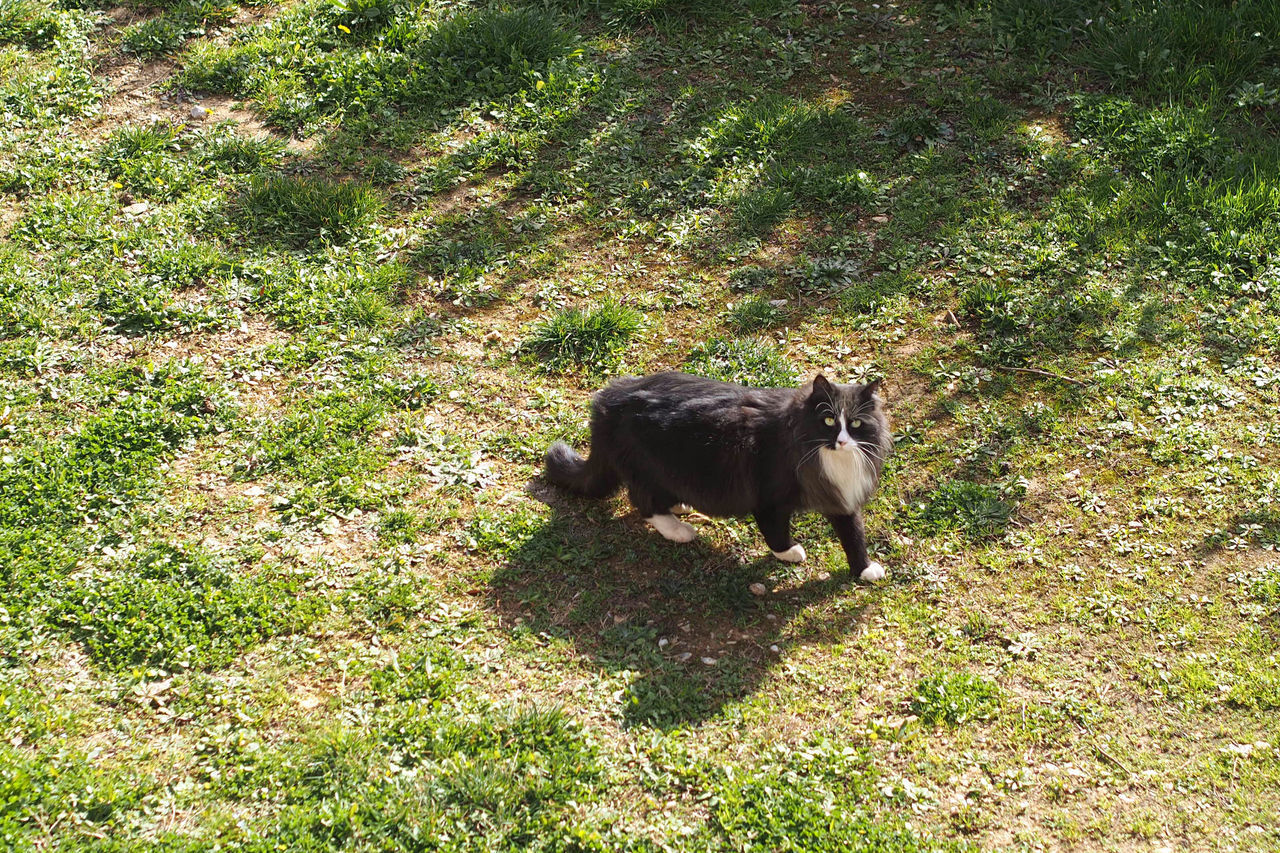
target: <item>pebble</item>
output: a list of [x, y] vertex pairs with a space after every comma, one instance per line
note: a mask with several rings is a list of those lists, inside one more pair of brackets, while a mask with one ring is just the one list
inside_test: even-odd
[[702, 657], [701, 662], [706, 665], [711, 666], [717, 664], [717, 659], [713, 657]]
[[138, 202], [123, 208], [123, 212], [130, 215], [139, 215], [146, 212], [150, 209], [148, 203], [144, 202]]
[[750, 584], [749, 589], [752, 594], [758, 596], [763, 596], [767, 594], [768, 590], [764, 583], [757, 582]]
[[193, 105], [190, 109], [189, 114], [192, 119], [203, 119], [209, 115], [209, 111], [205, 108], [199, 105]]

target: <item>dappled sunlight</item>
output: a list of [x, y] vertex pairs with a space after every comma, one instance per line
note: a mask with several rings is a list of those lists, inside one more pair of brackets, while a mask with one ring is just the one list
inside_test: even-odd
[[[1277, 654], [1280, 409], [1280, 21], [1271, 0], [1116, 7], [1093, 0], [882, 4], [760, 0], [570, 0], [462, 3], [307, 0], [260, 8], [203, 0], [166, 0], [146, 9], [13, 0], [0, 16], [0, 506], [0, 838], [25, 846], [267, 850], [918, 850], [1268, 846], [1280, 808]], [[896, 444], [866, 511], [870, 555], [889, 571], [884, 584], [856, 585], [823, 518], [795, 519], [807, 563], [775, 561], [748, 519], [692, 518], [699, 539], [677, 546], [650, 529], [620, 497], [595, 505], [560, 495], [541, 480], [545, 449], [560, 439], [586, 452], [590, 395], [613, 377], [669, 369], [756, 385], [881, 379]]]

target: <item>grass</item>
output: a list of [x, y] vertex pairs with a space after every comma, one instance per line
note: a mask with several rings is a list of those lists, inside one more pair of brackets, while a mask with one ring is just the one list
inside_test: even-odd
[[782, 324], [786, 314], [770, 300], [758, 296], [746, 299], [730, 306], [725, 317], [725, 325], [733, 332], [739, 335], [756, 333]]
[[301, 586], [300, 579], [239, 576], [197, 549], [182, 548], [159, 542], [113, 570], [96, 577], [74, 578], [66, 598], [77, 601], [58, 617], [83, 644], [92, 660], [112, 669], [146, 666], [175, 670], [226, 663], [243, 650], [278, 632], [306, 628], [316, 605], [298, 597]]
[[972, 720], [988, 719], [995, 715], [999, 702], [999, 690], [994, 684], [982, 678], [965, 673], [946, 673], [922, 679], [917, 685], [911, 701], [911, 711], [926, 724], [935, 725], [941, 723], [956, 726]]
[[761, 387], [776, 387], [797, 384], [796, 371], [777, 348], [766, 340], [749, 338], [741, 339], [713, 338], [693, 348], [683, 367], [689, 372], [720, 380]]
[[619, 302], [606, 302], [593, 308], [565, 310], [532, 326], [521, 346], [522, 350], [553, 369], [582, 366], [602, 370], [615, 366], [622, 357], [628, 344], [642, 328], [642, 315], [634, 309]]
[[[1280, 801], [1277, 657], [1280, 405], [1279, 19], [1271, 2], [1127, 4], [1002, 0], [894, 5], [695, 0], [434, 4], [289, 0], [267, 9], [180, 0], [127, 9], [14, 0], [0, 5], [0, 846], [6, 849], [637, 850], [1273, 849]], [[886, 584], [855, 587], [824, 519], [794, 519], [807, 563], [774, 561], [749, 520], [692, 518], [699, 539], [679, 546], [648, 531], [622, 498], [586, 503], [540, 482], [543, 451], [558, 438], [586, 451], [589, 395], [614, 376], [677, 368], [754, 385], [881, 378], [896, 443], [865, 516], [872, 555], [890, 571]]]
[[301, 248], [314, 243], [343, 244], [359, 238], [371, 225], [383, 207], [383, 201], [371, 187], [352, 182], [297, 176], [271, 176], [253, 181], [239, 201], [242, 217], [248, 230], [262, 238], [280, 241], [289, 246]]

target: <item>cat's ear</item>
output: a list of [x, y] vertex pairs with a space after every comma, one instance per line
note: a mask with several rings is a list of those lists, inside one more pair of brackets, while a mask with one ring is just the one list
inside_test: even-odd
[[869, 398], [878, 396], [882, 384], [883, 378], [878, 378], [862, 386], [864, 396]]
[[813, 395], [820, 395], [824, 397], [829, 397], [835, 392], [831, 384], [822, 373], [818, 373], [811, 382]]

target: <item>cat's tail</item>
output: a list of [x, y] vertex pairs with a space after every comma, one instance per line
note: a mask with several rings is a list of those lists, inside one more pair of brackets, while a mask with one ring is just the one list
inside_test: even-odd
[[602, 498], [614, 492], [619, 486], [618, 476], [598, 452], [585, 459], [565, 443], [557, 441], [547, 451], [545, 457], [547, 478], [553, 483], [587, 497]]

